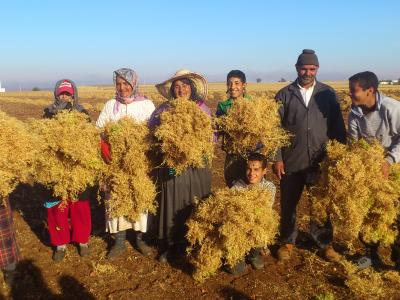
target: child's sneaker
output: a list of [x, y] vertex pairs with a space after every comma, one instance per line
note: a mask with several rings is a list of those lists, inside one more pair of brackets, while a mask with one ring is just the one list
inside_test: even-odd
[[259, 249], [252, 249], [248, 257], [248, 261], [254, 269], [258, 270], [264, 268], [264, 262], [261, 255], [261, 250]]
[[90, 250], [88, 244], [80, 244], [79, 247], [79, 253], [81, 257], [86, 257], [90, 256]]
[[359, 270], [362, 270], [367, 268], [371, 266], [372, 266], [372, 261], [371, 257], [365, 255], [359, 258], [356, 263]]
[[65, 255], [65, 248], [63, 249], [57, 248], [54, 252], [52, 257], [53, 261], [58, 262], [62, 261], [64, 259]]
[[244, 260], [240, 261], [234, 266], [233, 267], [229, 266], [226, 267], [226, 271], [231, 274], [234, 275], [240, 275], [244, 273], [246, 268], [246, 264]]
[[362, 270], [371, 266], [377, 267], [381, 267], [381, 261], [377, 252], [378, 248], [377, 245], [366, 245], [365, 251], [365, 255], [358, 259], [356, 263], [359, 270]]

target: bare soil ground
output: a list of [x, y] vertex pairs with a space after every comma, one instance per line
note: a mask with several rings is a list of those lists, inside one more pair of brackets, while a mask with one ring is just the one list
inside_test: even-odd
[[[128, 251], [117, 260], [110, 262], [106, 260], [105, 256], [112, 242], [111, 237], [104, 232], [104, 208], [93, 196], [92, 207], [93, 227], [90, 258], [80, 258], [75, 245], [68, 245], [66, 258], [60, 263], [54, 263], [51, 258], [52, 253], [46, 228], [43, 199], [38, 188], [27, 186], [20, 186], [11, 196], [18, 242], [22, 259], [18, 265], [18, 274], [14, 285], [8, 288], [0, 278], [0, 298], [29, 299], [313, 299], [317, 296], [326, 296], [330, 293], [337, 299], [356, 299], [344, 285], [344, 275], [339, 265], [326, 262], [316, 254], [316, 249], [307, 237], [308, 220], [305, 216], [309, 210], [306, 197], [303, 197], [298, 210], [299, 222], [302, 231], [294, 255], [287, 263], [279, 264], [276, 258], [276, 247], [271, 247], [271, 255], [264, 256], [265, 266], [263, 270], [252, 270], [249, 265], [246, 272], [243, 276], [234, 276], [226, 273], [222, 270], [215, 276], [201, 284], [196, 283], [190, 276], [191, 267], [183, 260], [179, 260], [170, 265], [160, 263], [155, 259], [156, 253], [150, 258], [145, 258], [130, 245]], [[4, 101], [0, 100], [0, 109], [23, 120], [31, 117], [40, 118], [44, 106], [30, 103], [23, 104]], [[223, 174], [224, 152], [216, 150], [217, 156], [213, 164], [213, 189], [224, 186]], [[90, 112], [94, 121], [99, 113], [94, 110]], [[80, 102], [95, 103], [93, 99], [84, 99]], [[217, 101], [211, 101], [210, 106], [215, 109]], [[267, 176], [277, 183], [270, 171]], [[275, 206], [279, 210], [279, 194]], [[394, 298], [400, 299], [400, 291]], [[128, 240], [134, 240], [129, 235]]]

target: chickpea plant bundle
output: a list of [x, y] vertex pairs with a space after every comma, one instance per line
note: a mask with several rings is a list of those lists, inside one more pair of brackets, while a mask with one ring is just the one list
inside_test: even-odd
[[213, 131], [211, 119], [205, 112], [203, 112], [195, 102], [183, 99], [176, 99], [169, 102], [170, 107], [160, 114], [160, 124], [155, 130], [154, 134], [159, 143], [160, 149], [164, 156], [164, 163], [168, 166], [174, 168], [178, 174], [182, 172], [189, 167], [202, 168], [206, 167], [211, 161], [213, 156]]
[[382, 171], [382, 165], [384, 161], [384, 148], [377, 142], [367, 143], [364, 139], [347, 145], [336, 142], [330, 142], [327, 147], [327, 158], [321, 165], [321, 177], [316, 187], [311, 190], [312, 202], [312, 219], [321, 225], [329, 219], [333, 227], [334, 240], [346, 246], [350, 250], [354, 250], [354, 241], [360, 237], [365, 243], [380, 243], [385, 246], [392, 244], [396, 237], [398, 231], [394, 226], [398, 211], [400, 191], [400, 169], [398, 164], [392, 165], [389, 178], [384, 178]]
[[237, 154], [245, 157], [250, 152], [254, 151], [260, 145], [264, 146], [259, 150], [263, 155], [271, 156], [275, 154], [279, 148], [289, 145], [290, 135], [281, 126], [281, 120], [278, 112], [280, 104], [273, 100], [259, 97], [250, 99], [236, 99], [226, 115], [221, 117], [216, 120], [216, 125], [226, 136], [224, 148], [231, 154]]
[[275, 237], [278, 231], [279, 217], [277, 213], [272, 207], [273, 198], [271, 192], [265, 189], [258, 187], [254, 187], [249, 189], [229, 189], [225, 188], [217, 191], [207, 199], [199, 203], [195, 211], [187, 223], [188, 229], [187, 238], [190, 245], [188, 249], [191, 261], [195, 268], [194, 278], [199, 281], [202, 281], [216, 272], [223, 262], [231, 266], [235, 265], [241, 259], [253, 248], [258, 247], [264, 247], [274, 242]]
[[65, 201], [73, 201], [78, 200], [79, 194], [85, 191], [87, 187], [95, 186], [104, 167], [99, 150], [99, 131], [94, 125], [90, 123], [86, 115], [78, 112], [60, 112], [52, 119], [32, 120], [30, 124], [32, 130], [38, 137], [38, 151], [34, 162], [32, 175], [36, 182], [42, 184], [53, 191], [53, 195]]
[[147, 156], [151, 143], [149, 131], [145, 123], [139, 123], [130, 117], [126, 117], [116, 122], [110, 122], [106, 125], [103, 133], [106, 142], [110, 144], [111, 150], [111, 163], [106, 167], [102, 181], [109, 189], [109, 195], [106, 199], [106, 203], [112, 217], [124, 216], [131, 220], [137, 220], [140, 213], [147, 211], [155, 213], [156, 207], [155, 199], [156, 195], [156, 189], [149, 175], [151, 164]]
[[34, 135], [30, 134], [26, 124], [0, 111], [0, 192], [0, 201], [9, 195], [20, 182], [25, 182], [29, 181], [30, 176], [30, 171], [35, 154], [37, 143]]
[[361, 270], [354, 264], [347, 261], [341, 262], [344, 272], [344, 283], [349, 289], [352, 295], [357, 299], [394, 299], [398, 298], [398, 292], [400, 288], [400, 276], [398, 272], [393, 270], [381, 271], [377, 271], [372, 268], [368, 268]]

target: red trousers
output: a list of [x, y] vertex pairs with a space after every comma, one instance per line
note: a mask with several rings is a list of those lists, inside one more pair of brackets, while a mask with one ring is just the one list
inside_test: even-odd
[[81, 200], [73, 202], [69, 202], [66, 206], [61, 209], [59, 204], [47, 209], [47, 218], [50, 241], [53, 246], [60, 246], [73, 242], [85, 244], [89, 241], [91, 230], [91, 216], [89, 200]]

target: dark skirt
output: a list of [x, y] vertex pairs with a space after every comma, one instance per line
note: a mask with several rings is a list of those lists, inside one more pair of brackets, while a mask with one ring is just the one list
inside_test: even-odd
[[15, 232], [14, 228], [11, 208], [7, 197], [3, 202], [0, 198], [0, 268], [3, 269], [10, 264], [18, 262], [19, 257], [19, 253], [16, 241]]
[[168, 174], [168, 168], [162, 168], [158, 170], [157, 178], [159, 191], [158, 198], [158, 210], [156, 218], [156, 227], [158, 239], [170, 244], [178, 244], [184, 242], [187, 229], [185, 224], [193, 209], [195, 197], [201, 199], [207, 197], [211, 192], [211, 170], [208, 168], [201, 169], [189, 168], [178, 176], [172, 176]]

